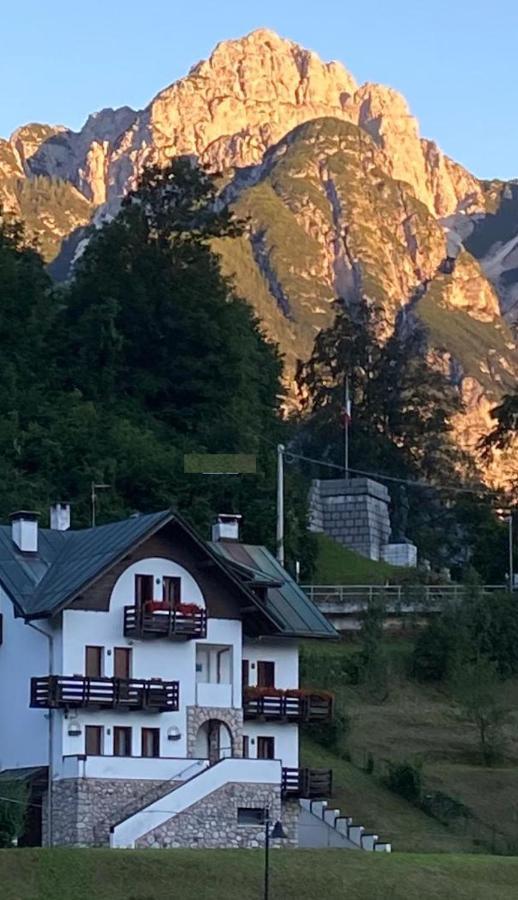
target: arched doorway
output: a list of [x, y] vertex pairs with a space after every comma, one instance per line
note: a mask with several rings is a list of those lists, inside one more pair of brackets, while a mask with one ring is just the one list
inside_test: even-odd
[[210, 764], [213, 764], [221, 759], [233, 756], [233, 741], [231, 732], [228, 726], [223, 722], [217, 719], [210, 719], [203, 723], [199, 728], [196, 736], [194, 748], [194, 757], [202, 759], [209, 759]]

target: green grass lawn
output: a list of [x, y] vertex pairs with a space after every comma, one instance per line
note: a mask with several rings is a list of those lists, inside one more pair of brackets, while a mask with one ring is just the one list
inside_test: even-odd
[[[263, 853], [259, 851], [200, 850], [124, 851], [96, 850], [27, 850], [0, 851], [0, 888], [2, 900], [153, 900], [258, 900], [262, 897]], [[340, 850], [302, 851], [273, 851], [271, 859], [271, 900], [313, 900], [320, 897], [330, 900], [476, 900], [516, 900], [518, 880], [518, 859], [470, 855], [371, 854]]]
[[[363, 687], [348, 684], [343, 662], [360, 648], [357, 638], [320, 647], [313, 643], [303, 645], [301, 672], [305, 685], [333, 690], [349, 718], [350, 726], [343, 747], [352, 761], [347, 761], [303, 737], [303, 758], [308, 765], [333, 768], [336, 805], [383, 838], [392, 842], [395, 849], [420, 852], [486, 850], [494, 846], [511, 853], [518, 845], [518, 682], [510, 680], [502, 684], [502, 693], [511, 712], [505, 728], [504, 754], [499, 766], [488, 768], [481, 764], [476, 728], [463, 717], [444, 685], [421, 684], [409, 677], [409, 660], [413, 647], [413, 640], [393, 637], [385, 641], [390, 671], [387, 696], [375, 696]], [[424, 794], [440, 792], [468, 808], [466, 817], [452, 818], [448, 827], [418, 809], [388, 789], [383, 782], [388, 762], [408, 761], [421, 766]], [[373, 774], [365, 771], [370, 757], [374, 761]]]
[[477, 847], [472, 837], [457, 834], [437, 820], [427, 815], [385, 787], [374, 777], [361, 770], [355, 765], [325, 750], [316, 743], [304, 738], [302, 753], [302, 763], [311, 767], [333, 768], [333, 797], [329, 802], [329, 806], [339, 808], [343, 814], [352, 816], [355, 822], [362, 825], [369, 831], [374, 831], [381, 839], [390, 841], [394, 851], [417, 852], [476, 852]]
[[409, 571], [385, 563], [371, 560], [341, 545], [324, 534], [316, 535], [318, 550], [315, 572], [312, 579], [313, 583], [322, 585], [331, 584], [384, 584], [389, 579], [393, 579], [404, 571]]

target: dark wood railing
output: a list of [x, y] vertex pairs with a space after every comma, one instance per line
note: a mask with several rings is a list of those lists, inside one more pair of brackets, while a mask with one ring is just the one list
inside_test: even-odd
[[158, 712], [175, 711], [179, 710], [179, 683], [175, 681], [147, 680], [112, 678], [94, 678], [78, 676], [48, 676], [31, 679], [31, 691], [30, 706], [38, 708], [76, 708], [80, 707], [154, 711]]
[[201, 609], [193, 613], [187, 613], [174, 609], [145, 611], [143, 607], [133, 606], [125, 606], [124, 611], [124, 633], [125, 637], [142, 638], [156, 638], [165, 637], [172, 640], [196, 638], [205, 638], [207, 633], [207, 615], [205, 610]]
[[291, 798], [322, 799], [329, 798], [332, 793], [332, 769], [286, 768], [282, 768], [282, 774], [281, 791], [283, 799]]
[[288, 692], [257, 693], [255, 688], [249, 689], [245, 688], [243, 694], [243, 713], [245, 719], [260, 719], [264, 721], [318, 722], [322, 723], [331, 721], [333, 716], [334, 699], [331, 695], [308, 691], [292, 694]]

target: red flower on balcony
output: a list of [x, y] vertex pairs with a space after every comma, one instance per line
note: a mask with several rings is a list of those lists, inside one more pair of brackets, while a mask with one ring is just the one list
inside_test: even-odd
[[281, 689], [273, 687], [245, 687], [244, 692], [245, 699], [259, 699], [265, 697], [297, 697], [302, 698], [307, 697], [311, 697], [328, 700], [333, 699], [333, 693], [326, 691], [314, 691], [310, 689]]
[[180, 603], [173, 608], [168, 601], [148, 601], [145, 605], [145, 613], [162, 612], [160, 611], [168, 612], [173, 611], [185, 615], [195, 615], [203, 611], [203, 608], [193, 603]]

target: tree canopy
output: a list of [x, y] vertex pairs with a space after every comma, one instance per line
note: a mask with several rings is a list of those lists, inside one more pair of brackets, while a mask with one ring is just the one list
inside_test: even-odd
[[[90, 481], [110, 484], [102, 498], [101, 515], [107, 518], [174, 505], [207, 534], [208, 522], [219, 511], [243, 512], [245, 538], [272, 543], [275, 527], [275, 445], [284, 429], [280, 415], [282, 362], [276, 347], [267, 341], [251, 308], [235, 294], [232, 283], [222, 275], [218, 256], [212, 251], [211, 239], [238, 233], [241, 225], [216, 203], [217, 183], [189, 159], [180, 157], [164, 170], [146, 170], [138, 187], [126, 198], [118, 215], [93, 233], [68, 285], [53, 287], [36, 252], [24, 247], [21, 228], [4, 224], [0, 233], [0, 334], [5, 350], [0, 386], [1, 512], [5, 515], [21, 504], [43, 509], [51, 500], [68, 499], [74, 503], [74, 524], [88, 524]], [[239, 476], [207, 476], [184, 473], [185, 453], [255, 453], [258, 473]], [[292, 559], [306, 544], [304, 491], [293, 476], [288, 481], [293, 513], [288, 522], [288, 545]]]

